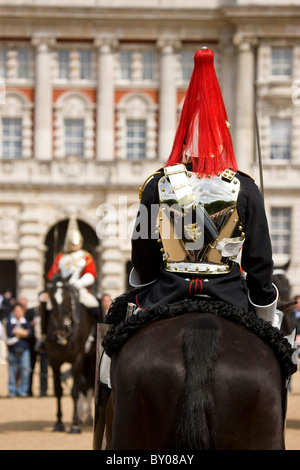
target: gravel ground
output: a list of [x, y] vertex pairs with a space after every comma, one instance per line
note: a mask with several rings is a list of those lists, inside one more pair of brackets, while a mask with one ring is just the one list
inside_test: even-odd
[[66, 428], [66, 432], [53, 432], [53, 428], [56, 418], [56, 399], [53, 392], [52, 372], [49, 367], [49, 384], [47, 397], [40, 397], [38, 369], [39, 364], [37, 364], [37, 371], [34, 377], [33, 397], [23, 398], [7, 398], [8, 393], [7, 382], [7, 364], [0, 364], [0, 450], [92, 450], [93, 430], [92, 426], [83, 425], [81, 434], [67, 434], [71, 423], [73, 410], [72, 399], [70, 395], [71, 387], [71, 380], [69, 380], [63, 385], [64, 391], [64, 395], [62, 401], [63, 420]]

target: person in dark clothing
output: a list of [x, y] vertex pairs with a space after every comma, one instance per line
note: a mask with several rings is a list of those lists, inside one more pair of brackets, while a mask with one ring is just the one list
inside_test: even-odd
[[292, 309], [292, 312], [291, 312], [293, 319], [293, 323], [295, 324], [297, 331], [297, 335], [296, 339], [298, 344], [300, 344], [300, 295], [298, 294], [294, 296], [293, 300], [296, 302]]
[[140, 191], [141, 200], [132, 239], [132, 259], [133, 269], [130, 275], [130, 285], [140, 288], [135, 298], [137, 310], [178, 301], [182, 299], [200, 295], [215, 300], [225, 301], [247, 310], [252, 310], [279, 328], [282, 315], [276, 310], [278, 293], [272, 282], [273, 261], [269, 230], [262, 197], [260, 191], [252, 178], [238, 170], [233, 150], [230, 127], [213, 64], [213, 52], [203, 47], [195, 55], [195, 65], [183, 107], [171, 154], [165, 166], [147, 179]]
[[1, 318], [2, 322], [4, 320], [6, 321], [9, 316], [10, 312], [11, 312], [16, 301], [14, 297], [12, 291], [8, 290], [4, 292], [1, 308]]
[[37, 332], [40, 328], [40, 306], [35, 307], [27, 308], [27, 298], [23, 297], [19, 297], [19, 302], [23, 305], [25, 312], [25, 319], [29, 322], [31, 326], [33, 331], [33, 335], [29, 339], [30, 353], [31, 367], [29, 391], [29, 396], [33, 396], [33, 384], [34, 372], [38, 357], [37, 358], [38, 353], [40, 357], [40, 369], [39, 373], [40, 377], [40, 396], [42, 397], [47, 395], [48, 379], [48, 358], [44, 352], [39, 353], [36, 349], [37, 339]]
[[[30, 358], [30, 339], [33, 335], [33, 330], [29, 322], [26, 320], [24, 307], [20, 303], [16, 303], [6, 325], [8, 352], [9, 374], [9, 396], [12, 397], [16, 396], [27, 397], [29, 393], [31, 365]], [[19, 383], [17, 380], [18, 373], [20, 378]]]

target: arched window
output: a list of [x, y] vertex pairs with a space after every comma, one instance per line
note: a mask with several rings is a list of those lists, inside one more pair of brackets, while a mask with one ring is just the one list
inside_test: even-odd
[[124, 159], [135, 160], [152, 159], [156, 158], [157, 138], [157, 125], [156, 120], [157, 106], [147, 94], [130, 93], [123, 97], [117, 106], [117, 127], [116, 150], [117, 158]]
[[54, 154], [56, 158], [62, 158], [68, 155], [76, 155], [84, 158], [89, 159], [94, 157], [94, 142], [95, 138], [94, 119], [94, 105], [83, 93], [67, 92], [60, 97], [55, 104], [54, 137]]
[[8, 92], [5, 97], [5, 103], [1, 105], [0, 136], [0, 156], [5, 159], [28, 158], [32, 157], [32, 103], [29, 102], [26, 96], [18, 92]]

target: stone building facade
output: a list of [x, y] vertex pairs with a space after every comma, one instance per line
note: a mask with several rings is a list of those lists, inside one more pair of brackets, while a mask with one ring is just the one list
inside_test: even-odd
[[275, 265], [281, 266], [290, 260], [288, 274], [295, 294], [300, 292], [300, 255], [296, 245], [300, 228], [300, 133], [300, 1], [227, 0], [109, 0], [12, 0], [8, 3], [0, 0], [0, 292], [10, 288], [18, 296], [25, 295], [31, 304], [36, 304], [38, 292], [44, 288], [44, 275], [62, 244], [68, 218], [76, 215], [85, 240], [85, 246], [95, 257], [99, 273], [96, 289], [99, 293], [108, 292], [114, 297], [127, 289], [127, 276], [130, 265], [130, 233], [137, 209], [139, 188], [147, 177], [164, 163], [170, 152], [178, 118], [193, 65], [193, 55], [200, 46], [208, 46], [214, 51], [216, 67], [233, 132], [236, 157], [241, 170], [254, 176], [260, 186], [260, 175], [257, 152], [255, 122], [258, 117], [265, 203], [272, 236]]

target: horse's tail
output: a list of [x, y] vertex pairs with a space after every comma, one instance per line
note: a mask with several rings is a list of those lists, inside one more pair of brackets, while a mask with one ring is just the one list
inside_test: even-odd
[[211, 450], [215, 448], [213, 426], [212, 418], [213, 414], [212, 373], [214, 369], [219, 348], [219, 341], [218, 328], [216, 322], [213, 318], [199, 316], [199, 320], [185, 331], [183, 339], [183, 349], [186, 369], [185, 388], [183, 394], [183, 401], [178, 424], [178, 448], [181, 450]]

